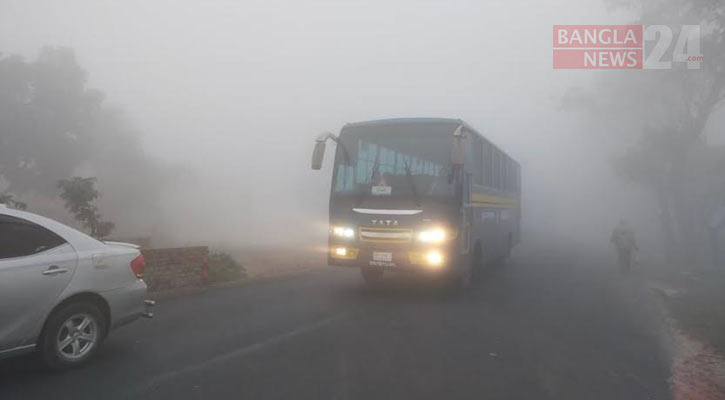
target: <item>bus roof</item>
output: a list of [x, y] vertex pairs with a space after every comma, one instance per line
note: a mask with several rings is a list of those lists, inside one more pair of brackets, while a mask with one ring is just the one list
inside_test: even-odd
[[413, 117], [408, 118], [395, 118], [363, 121], [345, 124], [342, 128], [349, 127], [385, 126], [406, 125], [431, 124], [449, 124], [457, 126], [462, 125], [467, 129], [480, 136], [517, 164], [519, 163], [500, 147], [488, 138], [483, 135], [464, 121], [460, 119], [450, 118]]
[[466, 123], [459, 119], [445, 118], [414, 117], [412, 118], [397, 118], [373, 120], [350, 123], [345, 124], [345, 127], [381, 126], [394, 125], [406, 125], [429, 124], [449, 124], [458, 125]]

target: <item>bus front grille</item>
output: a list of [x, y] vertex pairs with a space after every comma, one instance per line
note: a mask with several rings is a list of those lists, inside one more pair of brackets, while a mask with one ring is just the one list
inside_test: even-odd
[[411, 229], [380, 228], [364, 227], [359, 228], [359, 236], [362, 241], [372, 242], [403, 243], [410, 242], [413, 238], [413, 233]]

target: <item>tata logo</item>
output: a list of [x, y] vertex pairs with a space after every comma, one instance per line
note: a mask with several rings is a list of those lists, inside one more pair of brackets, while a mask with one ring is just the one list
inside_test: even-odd
[[372, 222], [373, 225], [386, 226], [398, 226], [399, 224], [397, 220], [389, 220], [373, 219]]

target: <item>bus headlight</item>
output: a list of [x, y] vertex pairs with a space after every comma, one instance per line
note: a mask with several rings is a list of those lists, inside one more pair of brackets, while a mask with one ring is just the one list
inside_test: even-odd
[[427, 252], [425, 256], [426, 262], [429, 266], [436, 267], [441, 266], [443, 263], [444, 259], [443, 255], [440, 251], [436, 250], [432, 250], [428, 252]]
[[339, 226], [332, 226], [331, 229], [333, 235], [338, 237], [345, 238], [353, 238], [354, 236], [354, 231], [353, 229], [349, 227]]
[[446, 231], [442, 228], [434, 228], [422, 231], [418, 233], [418, 240], [424, 243], [441, 243], [445, 241], [447, 237]]
[[340, 247], [336, 246], [330, 248], [330, 257], [337, 259], [354, 260], [358, 258], [359, 249], [354, 248]]

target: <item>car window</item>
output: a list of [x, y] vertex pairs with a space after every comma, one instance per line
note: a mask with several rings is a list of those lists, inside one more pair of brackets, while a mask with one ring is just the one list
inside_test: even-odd
[[0, 259], [26, 256], [36, 254], [59, 246], [67, 242], [56, 234], [38, 225], [26, 220], [5, 215], [0, 215]]

